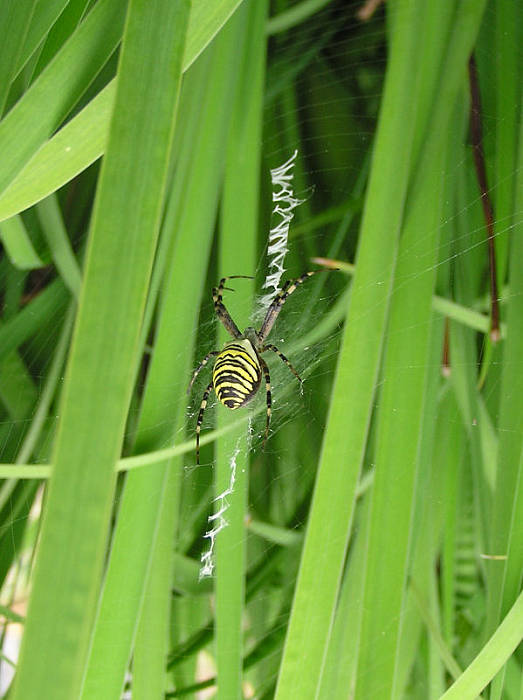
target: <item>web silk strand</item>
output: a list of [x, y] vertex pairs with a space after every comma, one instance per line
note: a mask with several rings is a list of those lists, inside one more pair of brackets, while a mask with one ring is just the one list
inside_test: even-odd
[[295, 197], [292, 184], [294, 163], [299, 151], [295, 150], [292, 156], [283, 164], [276, 168], [271, 170], [271, 180], [273, 188], [273, 202], [276, 203], [271, 216], [277, 221], [269, 233], [267, 276], [262, 288], [272, 290], [259, 299], [260, 313], [268, 308], [280, 290], [280, 281], [285, 270], [284, 265], [284, 260], [288, 250], [288, 239], [289, 227], [294, 215], [293, 210], [304, 201]]
[[237, 446], [232, 456], [230, 462], [230, 477], [229, 486], [220, 494], [213, 499], [213, 503], [219, 503], [216, 511], [208, 517], [208, 521], [212, 528], [205, 533], [204, 538], [209, 540], [209, 547], [201, 556], [201, 565], [199, 575], [199, 580], [212, 576], [214, 571], [214, 554], [215, 542], [218, 535], [228, 524], [225, 515], [229, 507], [229, 503], [227, 498], [233, 494], [236, 477], [236, 462], [239, 451]]

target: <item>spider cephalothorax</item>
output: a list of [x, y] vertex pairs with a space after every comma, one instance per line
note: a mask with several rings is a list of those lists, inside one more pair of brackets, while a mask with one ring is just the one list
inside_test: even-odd
[[218, 287], [213, 289], [213, 301], [216, 314], [234, 340], [227, 343], [221, 351], [210, 351], [195, 370], [188, 388], [189, 392], [199, 373], [212, 357], [216, 357], [211, 381], [204, 392], [198, 416], [196, 430], [196, 458], [199, 465], [199, 439], [202, 421], [209, 394], [213, 388], [219, 400], [227, 407], [234, 410], [247, 404], [256, 394], [260, 386], [263, 372], [266, 388], [267, 414], [264, 444], [268, 436], [271, 414], [271, 389], [269, 369], [261, 355], [269, 350], [277, 354], [301, 383], [301, 378], [288, 360], [275, 345], [264, 343], [287, 297], [302, 283], [318, 271], [310, 271], [293, 280], [287, 281], [268, 309], [259, 331], [249, 327], [241, 333], [223, 303], [222, 298], [225, 282], [230, 279], [245, 278], [245, 276], [230, 276], [221, 279]]

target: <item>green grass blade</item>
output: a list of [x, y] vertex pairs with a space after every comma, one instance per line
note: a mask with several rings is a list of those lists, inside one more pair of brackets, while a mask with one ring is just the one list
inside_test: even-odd
[[[452, 367], [450, 381], [457, 400], [467, 437], [474, 484], [474, 500], [476, 500], [480, 526], [479, 546], [482, 551], [486, 551], [491, 525], [492, 489], [495, 464], [489, 464], [484, 461], [480, 432], [474, 429], [474, 424], [480, 414], [478, 378], [475, 365], [476, 351], [476, 336], [467, 328], [452, 321], [449, 325], [449, 344]], [[466, 304], [471, 302], [474, 292], [470, 288], [470, 280], [474, 278], [477, 268], [477, 261], [461, 254], [456, 261], [454, 292], [459, 301]], [[476, 231], [482, 232], [481, 228], [475, 228], [470, 216], [463, 215], [462, 198], [456, 197], [459, 210], [456, 219], [453, 244], [456, 250], [462, 253], [470, 250], [470, 240]], [[465, 174], [461, 163], [464, 159], [464, 150], [456, 149], [458, 179], [464, 179]], [[457, 194], [462, 194], [459, 188]]]
[[[177, 235], [163, 291], [156, 342], [142, 407], [135, 450], [139, 451], [170, 442], [179, 431], [187, 398], [185, 394], [191, 367], [192, 354], [187, 339], [194, 337], [194, 324], [203, 289], [215, 218], [228, 120], [227, 102], [223, 98], [223, 70], [212, 45], [187, 74], [184, 86], [184, 98], [189, 90], [198, 99], [190, 101], [188, 119], [199, 124], [193, 137], [184, 143], [166, 214], [165, 228], [174, 230]], [[167, 483], [165, 458], [154, 468], [132, 476], [126, 484], [121, 505], [94, 638], [84, 697], [99, 698], [104, 691], [100, 668], [113, 686], [115, 678], [119, 689], [130, 655], [137, 622], [141, 618], [137, 640], [137, 693], [140, 698], [147, 689], [148, 679], [161, 659], [156, 659], [154, 669], [145, 669], [147, 649], [143, 648], [154, 636], [156, 649], [159, 643], [159, 630], [151, 630], [169, 588], [163, 588], [162, 598], [146, 602], [140, 611], [140, 601], [145, 592], [148, 599], [154, 590], [158, 592], [158, 579], [164, 579], [166, 561], [160, 570], [156, 567], [163, 540], [159, 543], [169, 525], [159, 514], [174, 507], [167, 495], [178, 489], [184, 465], [195, 460], [192, 441], [188, 457], [174, 462], [169, 468], [176, 470], [176, 484]], [[183, 272], [196, 240], [200, 255], [193, 261], [190, 272]], [[132, 594], [122, 602], [120, 593], [122, 576]], [[180, 295], [180, 281], [194, 292], [189, 300]], [[118, 605], [118, 613], [112, 625], [106, 625], [106, 619]], [[152, 620], [143, 620], [146, 611], [154, 615]], [[177, 410], [173, 412], [173, 400], [177, 401]], [[179, 362], [173, 362], [173, 357], [184, 358]]]
[[[370, 499], [367, 495], [354, 530], [354, 542], [350, 553], [341, 588], [335, 620], [325, 664], [325, 669], [318, 694], [318, 700], [329, 700], [340, 697], [348, 696], [354, 692], [359, 636], [354, 634], [354, 628], [359, 630], [363, 613], [362, 601], [364, 585], [364, 577], [370, 506]], [[347, 625], [349, 619], [354, 621], [354, 625]], [[340, 658], [347, 661], [339, 664]]]
[[268, 35], [272, 35], [289, 30], [296, 25], [304, 21], [310, 16], [324, 8], [332, 0], [300, 0], [302, 1], [270, 18], [267, 22], [266, 31]]
[[120, 452], [128, 406], [134, 381], [142, 315], [156, 241], [179, 87], [185, 28], [182, 18], [186, 2], [131, 0], [120, 61], [118, 87], [107, 152], [100, 178], [87, 256], [84, 283], [62, 399], [62, 409], [54, 453], [55, 467], [44, 517], [31, 598], [13, 698], [38, 697], [68, 700], [78, 696], [83, 678], [107, 536], [114, 484], [114, 464]]
[[[118, 0], [101, 0], [95, 7], [50, 64], [0, 123], [0, 151], [3, 155], [0, 167], [0, 192], [6, 188], [37, 150], [60, 124], [100, 70], [121, 39], [126, 4]], [[35, 114], [39, 115], [38, 119], [33, 118]]]
[[68, 311], [61, 330], [60, 335], [49, 369], [45, 382], [39, 396], [38, 402], [31, 418], [31, 424], [24, 438], [16, 457], [16, 462], [22, 464], [30, 458], [34, 450], [48, 414], [50, 405], [57, 390], [64, 364], [67, 350], [69, 345], [76, 309], [74, 302]]
[[496, 73], [496, 105], [494, 181], [497, 185], [493, 191], [495, 218], [495, 237], [497, 272], [500, 280], [504, 280], [509, 259], [507, 254], [511, 235], [510, 225], [515, 219], [515, 215], [518, 211], [515, 201], [518, 192], [517, 177], [512, 176], [517, 165], [518, 151], [518, 116], [521, 123], [521, 104], [518, 112], [516, 106], [520, 100], [522, 72], [518, 46], [520, 40], [523, 17], [522, 7], [518, 3], [500, 2], [495, 5], [495, 50], [497, 59], [495, 63]]
[[243, 0], [218, 0], [211, 4], [206, 0], [192, 0], [192, 6], [189, 24], [188, 37], [184, 59], [184, 69], [188, 68], [216, 35], [239, 6]]
[[20, 72], [32, 55], [43, 41], [52, 27], [69, 3], [69, 0], [46, 0], [46, 2], [37, 2], [19, 55], [16, 70], [16, 75]]
[[409, 548], [412, 536], [412, 523], [417, 467], [423, 422], [423, 401], [429, 369], [439, 370], [438, 366], [428, 361], [431, 299], [436, 278], [439, 228], [443, 218], [443, 174], [447, 170], [448, 134], [455, 103], [461, 86], [459, 80], [448, 80], [449, 72], [459, 75], [464, 71], [481, 20], [483, 5], [476, 3], [476, 14], [470, 13], [468, 23], [459, 15], [458, 30], [450, 40], [441, 69], [442, 82], [438, 90], [438, 105], [434, 111], [420, 163], [430, 162], [435, 166], [416, 172], [401, 242], [393, 292], [377, 432], [376, 466], [364, 605], [368, 612], [363, 621], [356, 693], [355, 698], [390, 697], [396, 692], [398, 638], [407, 577]]
[[[267, 3], [250, 0], [242, 9], [229, 40], [236, 47], [228, 79], [236, 88], [224, 178], [224, 191], [222, 200], [219, 257], [220, 277], [232, 274], [254, 275], [256, 266], [263, 102], [263, 90], [266, 42], [264, 31]], [[216, 445], [215, 498], [229, 489], [234, 460], [235, 478], [233, 492], [225, 498], [228, 508], [224, 517], [228, 525], [218, 534], [216, 542], [216, 629], [215, 634], [218, 683], [218, 699], [225, 700], [242, 697], [243, 625], [246, 561], [246, 545], [245, 522], [247, 504], [249, 464], [247, 432], [243, 426], [229, 433]], [[242, 290], [235, 295], [229, 294], [226, 301], [230, 312], [242, 331], [253, 307], [254, 297], [254, 280], [237, 280]], [[235, 414], [218, 405], [217, 425], [226, 425], [234, 420]], [[232, 338], [220, 327], [218, 335], [219, 347]], [[242, 72], [236, 85], [234, 65], [242, 65]], [[224, 506], [224, 499], [217, 499], [216, 511]]]
[[0, 23], [3, 33], [3, 39], [0, 46], [0, 116], [3, 113], [11, 82], [14, 77], [22, 44], [27, 34], [37, 1], [33, 0], [20, 0], [16, 2], [5, 2], [0, 5]]
[[63, 220], [59, 204], [56, 195], [52, 195], [37, 205], [37, 210], [42, 226], [43, 232], [49, 248], [54, 263], [63, 281], [75, 298], [79, 297], [81, 285], [81, 273], [70, 242]]
[[[138, 452], [153, 439], [159, 444], [172, 440], [182, 430], [184, 409], [188, 401], [186, 388], [193, 365], [195, 329], [213, 239], [218, 193], [222, 177], [221, 169], [229, 111], [224, 101], [220, 77], [222, 69], [215, 56], [215, 41], [188, 73], [184, 81], [184, 108], [180, 115], [176, 137], [179, 147], [175, 178], [163, 228], [177, 234], [162, 295], [162, 303], [153, 358], [149, 374], [140, 423], [144, 433], [135, 446]], [[180, 599], [172, 599], [173, 531], [191, 537], [184, 511], [179, 509], [180, 492], [186, 493], [187, 476], [195, 474], [191, 468], [194, 461], [194, 444], [184, 457], [165, 464], [167, 471], [162, 508], [153, 515], [158, 524], [144, 595], [144, 604], [140, 612], [133, 653], [133, 698], [147, 700], [154, 695], [163, 697], [166, 682], [165, 669], [167, 646], [185, 638], [185, 617], [175, 608]], [[129, 479], [124, 499], [134, 492], [140, 494], [151, 491], [146, 503], [155, 505], [155, 483], [159, 475], [152, 471], [146, 487], [139, 479]], [[136, 515], [129, 507], [122, 522], [122, 532], [127, 520], [134, 526]], [[187, 298], [180, 294], [180, 279], [193, 293]], [[128, 548], [120, 538], [122, 556], [129, 560]], [[133, 558], [130, 564], [141, 568], [141, 561]], [[197, 568], [191, 584], [198, 587]], [[174, 567], [175, 577], [178, 573], [179, 556]], [[116, 579], [113, 594], [118, 596], [118, 583]], [[113, 634], [119, 639], [120, 631], [115, 627]], [[193, 255], [195, 242], [198, 247], [198, 256]], [[193, 262], [187, 270], [186, 262], [189, 258]], [[150, 536], [144, 523], [145, 539]], [[175, 682], [178, 687], [179, 675], [175, 672]], [[205, 588], [199, 588], [198, 595], [205, 593]], [[173, 363], [173, 351], [179, 361]], [[172, 408], [173, 396], [178, 403]]]
[[495, 675], [512, 654], [523, 638], [523, 591], [518, 597], [505, 617], [485, 646], [454, 684], [441, 696], [441, 700], [474, 700], [484, 687], [492, 680]]
[[[35, 140], [23, 163], [18, 163], [15, 175], [9, 179], [0, 195], [0, 221], [28, 208], [71, 180], [101, 156], [105, 151], [109, 121], [114, 101], [115, 83], [113, 80], [65, 126], [46, 142], [49, 132], [34, 135]], [[207, 0], [193, 0], [183, 66], [186, 71], [212, 39], [242, 0], [221, 0], [210, 7]], [[4, 126], [5, 140], [16, 138], [15, 130], [17, 123], [8, 128]], [[32, 109], [39, 110], [38, 105], [28, 105], [24, 113], [32, 114]], [[0, 146], [2, 143], [2, 126], [0, 122]]]
[[7, 412], [10, 418], [14, 421], [22, 421], [31, 415], [32, 408], [37, 396], [37, 391], [34, 382], [23, 361], [18, 353], [14, 352], [4, 358], [0, 365], [0, 400]]
[[[490, 554], [508, 555], [508, 560], [487, 560], [487, 571], [489, 583], [488, 618], [488, 632], [493, 633], [499, 620], [508, 610], [521, 588], [523, 553], [523, 530], [521, 524], [523, 520], [523, 436], [521, 429], [523, 422], [523, 376], [520, 365], [523, 354], [523, 331], [521, 324], [523, 309], [523, 273], [521, 262], [523, 251], [523, 224], [520, 220], [512, 229], [512, 234], [509, 275], [510, 293], [507, 312], [507, 337], [504, 350], [499, 427], [499, 436], [496, 479], [494, 493], [492, 527], [490, 534]], [[523, 204], [523, 177], [521, 171], [523, 164], [523, 119], [520, 130], [518, 173], [514, 212], [521, 211]], [[493, 698], [501, 696], [502, 678], [497, 681], [497, 695], [493, 692]]]
[[[410, 591], [420, 615], [425, 624], [433, 642], [437, 648], [441, 659], [444, 663], [448, 671], [455, 679], [461, 675], [461, 669], [451, 654], [440, 631], [438, 621], [431, 614], [434, 610], [436, 603], [434, 593], [437, 591], [434, 585], [430, 591], [432, 600], [430, 602], [422, 594], [414, 578], [411, 582]], [[443, 693], [438, 692], [437, 698]], [[431, 567], [430, 572], [434, 571]]]
[[21, 217], [17, 215], [0, 223], [0, 237], [6, 253], [14, 266], [20, 269], [36, 269], [44, 266], [44, 264], [35, 250], [23, 221]]
[[113, 107], [116, 84], [114, 79], [69, 122], [37, 150], [0, 196], [0, 221], [16, 213], [24, 210], [52, 193], [68, 182], [104, 154], [107, 141], [109, 122]]
[[69, 0], [65, 8], [51, 28], [46, 37], [36, 63], [32, 71], [31, 78], [32, 82], [41, 73], [70, 37], [77, 28], [80, 23], [91, 7], [91, 0]]
[[61, 280], [54, 281], [28, 303], [14, 316], [0, 328], [0, 359], [31, 338], [49, 318], [61, 319], [69, 297]]
[[329, 637], [352, 518], [356, 487], [363, 458], [381, 353], [401, 219], [409, 175], [412, 133], [401, 126], [414, 119], [416, 90], [413, 84], [412, 67], [419, 49], [416, 3], [402, 0], [389, 4], [389, 10], [399, 18], [392, 36], [387, 74], [361, 231], [348, 317], [346, 322], [305, 543], [276, 695], [277, 700], [314, 698], [320, 681], [324, 655]]
[[[380, 408], [377, 430], [376, 473], [373, 491], [364, 606], [368, 613], [363, 619], [359, 664], [355, 698], [392, 697], [407, 563], [411, 534], [414, 494], [428, 367], [431, 298], [435, 281], [442, 184], [446, 131], [439, 133], [438, 149], [431, 149], [431, 155], [437, 155], [434, 169], [426, 170], [428, 177], [418, 180], [414, 201], [403, 230], [393, 291], [384, 368], [384, 383], [379, 402]], [[419, 260], [424, 260], [423, 271], [419, 271]], [[397, 435], [410, 436], [399, 440]]]
[[175, 462], [161, 466], [160, 470], [165, 472], [165, 484], [163, 490], [163, 499], [158, 516], [157, 532], [151, 556], [150, 569], [144, 592], [144, 599], [136, 635], [133, 656], [133, 670], [132, 691], [134, 700], [164, 700], [167, 677], [165, 671], [170, 639], [170, 610], [172, 602], [173, 536], [177, 529], [181, 486], [180, 470]]

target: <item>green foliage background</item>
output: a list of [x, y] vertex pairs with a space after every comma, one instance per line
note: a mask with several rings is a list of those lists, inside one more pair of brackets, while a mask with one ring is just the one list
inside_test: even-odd
[[[521, 642], [523, 635], [523, 490], [523, 261], [522, 2], [510, 0], [388, 0], [367, 22], [357, 16], [360, 0], [96, 0], [22, 0], [0, 3], [4, 39], [0, 52], [0, 288], [2, 303], [0, 331], [0, 568], [3, 632], [2, 679], [16, 668], [14, 683], [1, 691], [14, 700], [116, 700], [131, 687], [133, 700], [200, 695], [210, 687], [221, 700], [245, 697], [268, 699], [484, 698], [515, 700], [523, 697]], [[223, 274], [256, 274], [253, 281], [238, 280], [226, 301], [234, 317], [246, 326], [266, 271], [265, 257], [272, 207], [268, 172], [297, 150], [294, 191], [305, 199], [290, 230], [288, 276], [300, 275], [317, 256], [336, 259], [341, 272], [317, 275], [291, 297], [272, 336], [306, 378], [303, 397], [285, 368], [273, 368], [274, 421], [266, 451], [260, 450], [265, 407], [261, 396], [247, 412], [210, 411], [204, 426], [201, 468], [194, 468], [194, 428], [200, 393], [186, 397], [187, 380], [198, 359], [227, 339], [212, 319], [209, 290]], [[472, 53], [478, 66], [487, 175], [495, 218], [496, 267], [501, 311], [501, 342], [489, 339], [490, 294], [485, 224], [468, 133], [470, 101], [467, 68]], [[209, 515], [225, 501], [212, 499], [230, 486], [232, 455], [236, 454], [235, 491], [227, 497], [226, 526], [216, 539], [215, 578], [198, 580]], [[22, 651], [15, 659], [6, 642], [23, 629]]]

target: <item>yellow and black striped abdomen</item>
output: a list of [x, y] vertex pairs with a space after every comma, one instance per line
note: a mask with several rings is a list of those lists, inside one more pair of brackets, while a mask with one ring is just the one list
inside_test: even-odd
[[213, 384], [218, 399], [226, 406], [231, 409], [236, 409], [246, 404], [256, 393], [260, 385], [261, 377], [260, 365], [255, 351], [250, 341], [246, 339], [241, 339], [227, 344], [217, 357], [213, 371]]

